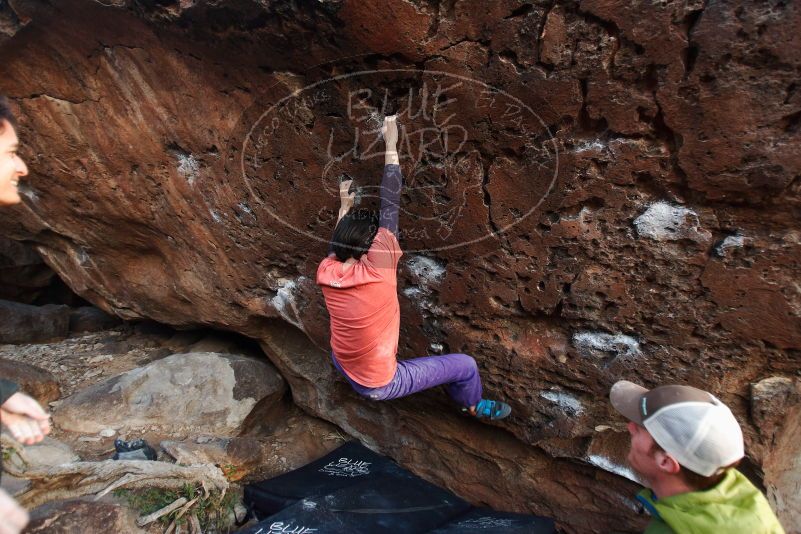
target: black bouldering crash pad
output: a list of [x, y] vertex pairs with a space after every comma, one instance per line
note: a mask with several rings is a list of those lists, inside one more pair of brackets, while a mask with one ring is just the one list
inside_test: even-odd
[[380, 532], [407, 533], [424, 533], [489, 532], [547, 534], [555, 532], [552, 519], [475, 509], [463, 500], [401, 468], [392, 461], [373, 452], [356, 442], [350, 442], [317, 461], [294, 471], [269, 480], [245, 486], [245, 502], [261, 522], [240, 532], [244, 534], [372, 534]]
[[366, 479], [354, 485], [337, 490], [327, 495], [305, 498], [288, 508], [270, 517], [262, 526], [277, 525], [294, 525], [288, 530], [298, 529], [302, 532], [372, 534], [381, 532], [420, 533], [426, 532], [470, 510], [470, 505], [457, 497], [409, 473], [403, 474], [396, 473]]
[[346, 487], [377, 477], [385, 472], [400, 472], [404, 471], [389, 459], [373, 452], [357, 442], [349, 442], [320, 459], [296, 470], [268, 480], [246, 486], [244, 492], [244, 502], [257, 518], [266, 518], [292, 505], [301, 499], [325, 495]]
[[555, 524], [552, 519], [538, 516], [500, 512], [483, 508], [476, 508], [465, 514], [434, 530], [430, 531], [430, 534], [469, 534], [478, 533], [487, 534], [491, 533], [508, 534], [549, 534], [555, 532]]

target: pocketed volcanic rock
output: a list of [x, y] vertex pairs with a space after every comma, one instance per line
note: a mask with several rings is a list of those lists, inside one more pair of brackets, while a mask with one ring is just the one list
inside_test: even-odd
[[280, 399], [286, 388], [283, 380], [269, 363], [244, 356], [209, 353], [187, 353], [173, 355], [94, 385], [63, 400], [53, 415], [56, 425], [65, 430], [83, 433], [98, 433], [110, 427], [120, 432], [156, 427], [172, 431], [191, 430], [222, 436], [233, 436], [254, 408], [264, 406]]
[[[179, 328], [211, 327], [240, 333], [267, 346], [303, 408], [478, 504], [554, 516], [568, 532], [637, 531], [643, 524], [632, 497], [638, 487], [621, 475], [622, 452], [596, 437], [596, 428], [621, 424], [608, 405], [608, 389], [619, 378], [644, 384], [685, 383], [708, 389], [731, 407], [743, 426], [747, 449], [758, 470], [776, 448], [771, 480], [793, 480], [792, 445], [800, 441], [787, 422], [767, 439], [749, 405], [751, 385], [769, 376], [796, 377], [801, 349], [801, 85], [801, 3], [775, 0], [624, 2], [341, 0], [319, 2], [19, 0], [0, 12], [0, 92], [9, 95], [19, 119], [20, 151], [31, 171], [22, 189], [24, 204], [0, 210], [1, 233], [35, 248], [72, 290], [94, 305], [124, 319], [150, 319]], [[469, 353], [479, 364], [486, 394], [507, 400], [515, 411], [499, 430], [459, 418], [441, 391], [377, 405], [356, 397], [330, 367], [328, 312], [314, 278], [337, 218], [339, 176], [355, 177], [365, 207], [375, 208], [383, 159], [375, 128], [390, 107], [397, 108], [403, 128], [399, 149], [405, 178], [398, 239], [406, 255], [398, 279], [401, 313], [400, 358], [439, 352]], [[790, 500], [793, 485], [776, 482], [775, 501]], [[116, 408], [98, 409], [102, 430]]]

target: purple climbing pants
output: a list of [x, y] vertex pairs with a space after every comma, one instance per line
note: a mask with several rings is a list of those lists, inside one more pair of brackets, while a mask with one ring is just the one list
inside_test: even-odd
[[464, 354], [450, 354], [405, 360], [399, 360], [396, 372], [392, 381], [385, 386], [374, 388], [365, 387], [355, 382], [346, 375], [332, 352], [332, 359], [335, 367], [347, 380], [357, 393], [372, 400], [388, 400], [407, 396], [420, 391], [445, 384], [450, 397], [462, 407], [472, 407], [481, 400], [482, 386], [476, 362], [472, 357]]

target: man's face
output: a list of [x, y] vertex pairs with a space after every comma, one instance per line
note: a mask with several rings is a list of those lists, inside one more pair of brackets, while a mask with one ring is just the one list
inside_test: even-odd
[[627, 427], [631, 437], [630, 450], [627, 459], [632, 468], [647, 482], [651, 481], [660, 474], [659, 466], [654, 447], [655, 443], [654, 439], [644, 427], [633, 422], [629, 422]]
[[17, 153], [18, 143], [18, 138], [14, 127], [8, 122], [4, 120], [0, 124], [0, 205], [13, 205], [21, 202], [18, 190], [18, 186], [20, 179], [28, 174], [28, 168]]

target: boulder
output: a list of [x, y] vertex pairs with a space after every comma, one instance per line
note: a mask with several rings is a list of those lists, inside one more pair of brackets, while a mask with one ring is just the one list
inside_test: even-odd
[[79, 500], [59, 501], [39, 506], [30, 512], [30, 522], [24, 532], [28, 534], [99, 534], [116, 533], [135, 534], [147, 532], [136, 526], [136, 516], [132, 510], [120, 504], [108, 502], [99, 502], [88, 500]]
[[11, 343], [18, 344], [48, 341], [65, 338], [69, 331], [69, 307], [61, 305], [55, 305], [35, 306], [8, 301], [0, 300], [0, 343]]
[[[732, 407], [744, 428], [749, 454], [767, 443], [748, 409], [749, 386], [771, 373], [795, 377], [801, 348], [801, 245], [798, 210], [801, 205], [801, 88], [798, 82], [801, 3], [788, 1], [674, 2], [587, 0], [576, 2], [353, 0], [306, 2], [63, 0], [13, 2], [15, 15], [26, 27], [1, 43], [3, 92], [14, 98], [23, 152], [31, 168], [22, 206], [0, 210], [2, 234], [31, 244], [78, 295], [124, 319], [149, 319], [181, 329], [203, 326], [240, 333], [270, 347], [270, 357], [291, 384], [295, 402], [423, 475], [478, 503], [557, 517], [568, 531], [635, 531], [642, 522], [630, 500], [637, 485], [586, 460], [596, 426], [616, 424], [608, 406], [608, 388], [621, 377], [651, 386], [679, 382], [706, 388]], [[355, 176], [367, 207], [375, 207], [383, 160], [375, 132], [385, 101], [401, 108], [404, 187], [400, 239], [405, 252], [399, 276], [402, 358], [454, 351], [475, 356], [488, 394], [508, 401], [515, 411], [500, 430], [457, 417], [440, 391], [377, 405], [356, 397], [330, 367], [328, 316], [314, 277], [336, 221], [338, 175]], [[603, 446], [598, 454], [617, 466], [622, 462]]]
[[761, 434], [772, 440], [777, 430], [787, 422], [787, 413], [790, 408], [801, 403], [801, 381], [793, 378], [778, 376], [774, 376], [763, 379], [751, 386], [751, 414]]
[[65, 399], [55, 410], [54, 419], [57, 426], [67, 431], [94, 434], [110, 428], [122, 433], [146, 429], [166, 429], [172, 432], [191, 431], [223, 436], [234, 436], [251, 411], [281, 400], [286, 387], [282, 378], [268, 362], [246, 356], [211, 353], [187, 353], [172, 355], [93, 385]]
[[[330, 364], [320, 365], [329, 355], [315, 346], [300, 332], [276, 324], [272, 330], [266, 330], [264, 348], [291, 386], [294, 401], [305, 411], [333, 422], [371, 448], [377, 448], [425, 479], [450, 488], [471, 502], [493, 502], [499, 493], [512, 499], [520, 485], [519, 476], [531, 481], [524, 503], [515, 509], [541, 515], [570, 518], [570, 509], [580, 508], [588, 499], [595, 503], [593, 510], [583, 509], [581, 516], [566, 521], [578, 532], [605, 531], [592, 523], [592, 519], [599, 523], [606, 521], [606, 510], [638, 509], [634, 497], [639, 486], [628, 480], [629, 474], [620, 455], [623, 446], [617, 442], [618, 459], [593, 463], [595, 451], [577, 447], [568, 454], [563, 451], [575, 442], [555, 439], [550, 447], [528, 448], [511, 432], [516, 426], [508, 421], [495, 426], [464, 417], [446, 400], [443, 392], [435, 390], [392, 402], [372, 402], [358, 396]], [[632, 530], [644, 527], [644, 517], [632, 519]], [[581, 458], [581, 464], [568, 459], [574, 455]], [[487, 471], [495, 474], [491, 481], [487, 477]], [[492, 461], [487, 458], [488, 451], [492, 451]]]
[[770, 502], [788, 534], [801, 534], [801, 453], [801, 379], [773, 375], [752, 385], [751, 412], [766, 445], [762, 465], [764, 473], [764, 484]]
[[[25, 446], [22, 452], [24, 456], [24, 464], [19, 464], [18, 468], [22, 471], [29, 469], [36, 470], [43, 470], [51, 467], [73, 462], [79, 461], [80, 457], [76, 454], [69, 445], [53, 438], [46, 436], [43, 441], [32, 445]], [[9, 461], [11, 463], [23, 461], [19, 456], [12, 455]]]
[[200, 436], [182, 441], [162, 441], [161, 446], [177, 463], [188, 465], [203, 463], [213, 463], [222, 469], [228, 479], [232, 481], [242, 480], [249, 482], [267, 479], [303, 466], [323, 456], [341, 445], [345, 438], [344, 434], [336, 427], [322, 420], [299, 414], [285, 419], [284, 423], [276, 428], [267, 436], [248, 436], [228, 438], [221, 438], [209, 436]]
[[83, 306], [70, 310], [69, 321], [69, 331], [73, 333], [96, 332], [110, 329], [120, 324], [121, 320], [118, 318], [110, 315], [96, 307], [90, 306]]
[[4, 358], [0, 358], [0, 377], [10, 380], [16, 383], [20, 386], [20, 390], [34, 398], [46, 409], [49, 402], [56, 400], [60, 397], [60, 388], [59, 383], [54, 375], [50, 372], [41, 368], [24, 362], [9, 360]]

